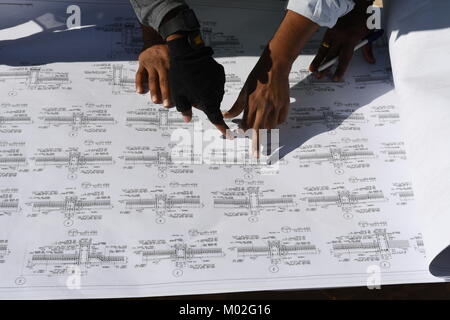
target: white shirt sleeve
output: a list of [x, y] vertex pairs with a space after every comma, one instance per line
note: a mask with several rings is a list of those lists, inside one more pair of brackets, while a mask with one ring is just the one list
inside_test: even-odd
[[354, 6], [353, 0], [290, 0], [288, 4], [287, 9], [295, 12], [311, 20], [321, 26], [330, 28], [334, 26], [339, 18], [343, 16], [352, 10]]

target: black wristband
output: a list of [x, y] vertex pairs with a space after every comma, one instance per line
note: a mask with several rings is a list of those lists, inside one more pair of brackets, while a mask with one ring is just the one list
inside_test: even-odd
[[193, 53], [200, 52], [201, 50], [202, 54], [211, 56], [214, 54], [213, 50], [209, 47], [205, 47], [203, 41], [199, 32], [191, 33], [186, 35], [167, 42], [169, 50], [170, 56], [175, 58], [176, 57], [187, 56]]
[[192, 32], [200, 30], [200, 25], [195, 14], [193, 10], [186, 6], [182, 6], [180, 11], [176, 13], [176, 15], [167, 21], [163, 22], [159, 27], [159, 32], [164, 39], [173, 34], [187, 32]]

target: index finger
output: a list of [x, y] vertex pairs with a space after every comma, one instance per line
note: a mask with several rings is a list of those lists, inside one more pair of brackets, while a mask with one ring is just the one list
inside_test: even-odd
[[135, 80], [136, 93], [142, 94], [145, 92], [145, 88], [144, 85], [147, 78], [147, 73], [146, 69], [142, 66], [140, 65], [136, 73]]
[[226, 131], [230, 129], [229, 128], [225, 122], [224, 120], [224, 116], [221, 111], [219, 105], [215, 105], [217, 106], [207, 106], [203, 108], [202, 108], [204, 112], [207, 116], [210, 122], [214, 124], [217, 129], [222, 133], [222, 135], [226, 137], [229, 136], [229, 132]]
[[221, 122], [223, 123], [216, 123], [214, 124], [217, 129], [222, 133], [223, 137], [225, 137], [227, 139], [233, 139], [233, 137], [231, 133], [227, 124], [223, 121]]
[[264, 127], [264, 123], [266, 122], [267, 112], [265, 112], [265, 109], [261, 109], [257, 110], [255, 119], [253, 127], [252, 146], [252, 153], [255, 158], [259, 158], [260, 154], [261, 144], [261, 134], [260, 130], [265, 128]]
[[335, 73], [333, 77], [333, 81], [341, 81], [346, 71], [353, 56], [354, 51], [354, 47], [350, 45], [345, 45], [347, 46], [342, 47], [341, 51], [339, 55], [339, 61]]

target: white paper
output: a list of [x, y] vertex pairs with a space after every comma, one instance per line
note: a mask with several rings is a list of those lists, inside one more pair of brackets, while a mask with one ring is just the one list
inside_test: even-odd
[[[447, 1], [389, 1], [389, 11], [388, 27], [391, 32], [390, 43], [390, 51], [397, 94], [402, 106], [401, 111], [410, 159], [411, 170], [415, 187], [417, 216], [423, 230], [429, 252], [428, 257], [430, 261], [450, 244], [450, 234], [448, 230], [450, 223], [449, 207], [450, 171], [448, 140], [450, 132], [450, 81], [448, 77], [450, 69], [448, 62], [450, 44], [442, 39], [448, 39], [450, 35], [450, 25], [448, 18], [450, 5]], [[446, 264], [450, 269], [450, 260]]]
[[[32, 6], [24, 6], [19, 25], [37, 20], [43, 31], [32, 36], [0, 43], [3, 64], [0, 68], [1, 115], [0, 172], [0, 298], [83, 298], [169, 295], [240, 291], [370, 285], [439, 281], [429, 275], [421, 229], [413, 219], [415, 193], [408, 168], [409, 162], [401, 132], [402, 122], [394, 91], [386, 45], [379, 43], [376, 49], [377, 65], [366, 65], [357, 54], [343, 83], [313, 80], [306, 71], [321, 38], [318, 34], [294, 65], [290, 79], [292, 105], [287, 123], [280, 128], [280, 161], [253, 163], [242, 139], [209, 141], [220, 135], [198, 111], [192, 124], [183, 124], [178, 113], [152, 104], [147, 96], [134, 93], [134, 78], [140, 35], [135, 18], [128, 4], [107, 5], [80, 3], [86, 28], [66, 31], [63, 21], [68, 3], [34, 2]], [[204, 2], [194, 3], [207, 41], [213, 45], [218, 59], [226, 68], [227, 80], [223, 111], [231, 106], [260, 53], [282, 16], [282, 6], [269, 1], [255, 4], [207, 7]], [[177, 143], [173, 138], [182, 129], [204, 137], [204, 146]], [[231, 164], [220, 162], [225, 157], [232, 160]], [[4, 15], [15, 8], [7, 6]]]

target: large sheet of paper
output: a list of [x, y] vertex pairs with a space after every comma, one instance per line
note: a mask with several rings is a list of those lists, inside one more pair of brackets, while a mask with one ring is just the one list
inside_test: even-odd
[[[67, 30], [65, 22], [68, 3], [37, 1], [23, 3], [0, 3], [2, 28], [10, 28], [0, 43], [0, 133], [0, 298], [77, 298], [170, 295], [238, 291], [368, 285], [438, 281], [429, 275], [424, 244], [420, 228], [413, 219], [414, 193], [408, 169], [408, 156], [385, 43], [376, 44], [376, 65], [366, 65], [358, 54], [343, 83], [310, 78], [307, 68], [321, 39], [318, 34], [295, 63], [290, 77], [292, 102], [288, 119], [279, 132], [279, 159], [269, 156], [257, 162], [248, 154], [248, 139], [222, 140], [203, 115], [196, 111], [193, 123], [184, 124], [176, 111], [164, 109], [151, 103], [148, 95], [136, 95], [134, 87], [137, 55], [141, 48], [139, 27], [128, 3], [108, 4], [81, 2], [83, 28]], [[209, 6], [207, 1], [193, 3], [200, 18], [204, 37], [226, 69], [227, 80], [223, 111], [231, 106], [263, 47], [274, 31], [283, 14], [283, 4], [275, 1], [227, 1]], [[186, 131], [195, 143], [188, 143]]]
[[[427, 244], [429, 262], [450, 245], [450, 216], [449, 211], [450, 167], [448, 141], [450, 130], [450, 81], [447, 75], [450, 71], [450, 65], [447, 60], [450, 52], [450, 43], [441, 40], [450, 38], [450, 22], [448, 18], [450, 3], [445, 1], [431, 0], [421, 1], [417, 0], [409, 1], [402, 0], [398, 1], [387, 1], [389, 8], [388, 25], [390, 33], [390, 53], [395, 69], [394, 75], [396, 87], [396, 93], [399, 98], [404, 127], [404, 134], [408, 137], [406, 147], [410, 155], [410, 165], [416, 192], [416, 214]], [[444, 275], [450, 276], [450, 259], [446, 258], [439, 266]]]

